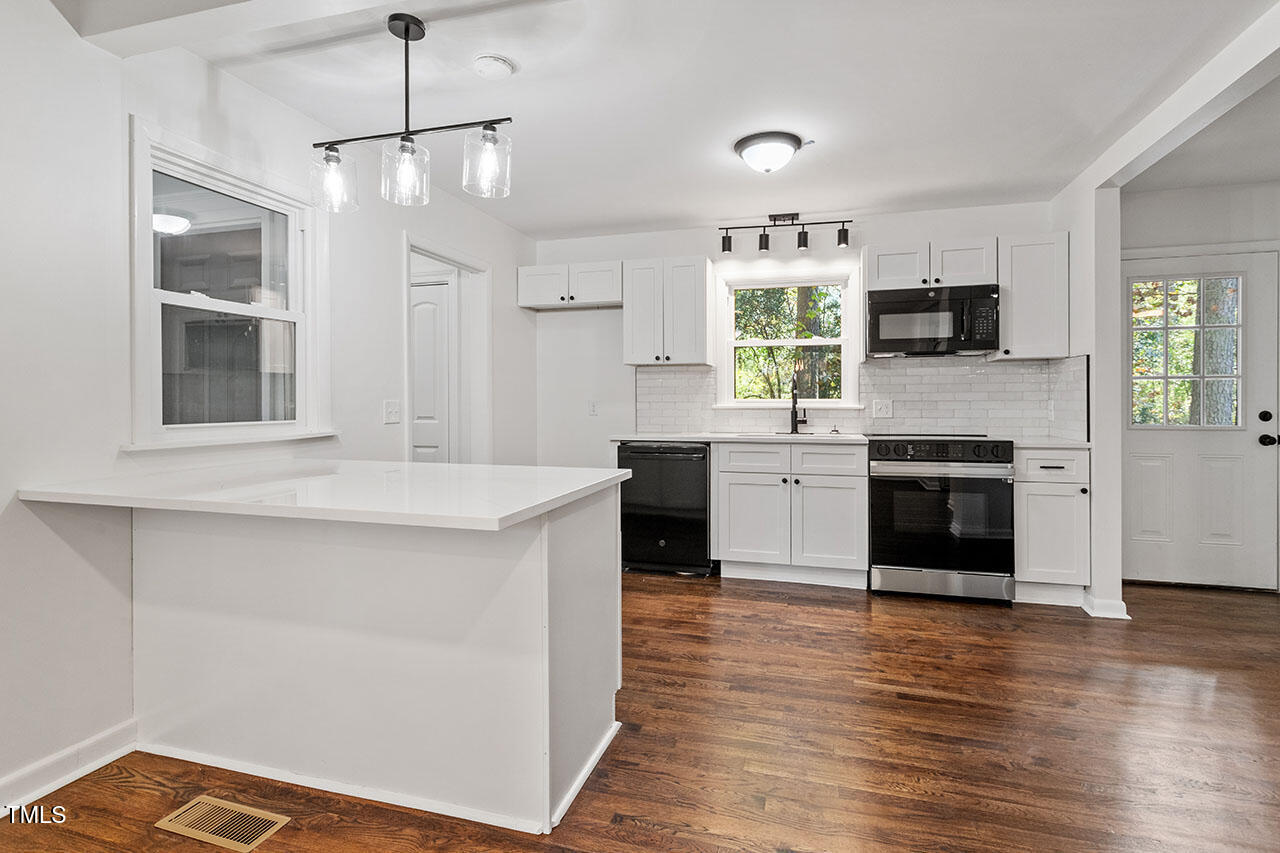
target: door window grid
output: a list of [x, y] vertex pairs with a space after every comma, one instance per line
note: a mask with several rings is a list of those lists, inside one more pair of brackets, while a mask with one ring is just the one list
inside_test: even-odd
[[1191, 277], [1141, 278], [1129, 279], [1131, 382], [1131, 424], [1139, 427], [1200, 428], [1238, 427], [1239, 421], [1242, 275], [1235, 273]]

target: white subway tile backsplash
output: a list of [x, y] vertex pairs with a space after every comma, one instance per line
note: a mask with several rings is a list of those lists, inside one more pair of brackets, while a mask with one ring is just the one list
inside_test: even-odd
[[[835, 427], [842, 432], [893, 433], [986, 433], [1017, 439], [1054, 438], [1084, 440], [1087, 435], [1087, 358], [1022, 362], [989, 362], [980, 357], [959, 357], [931, 360], [873, 359], [859, 370], [859, 393], [866, 410], [809, 410], [809, 431], [823, 432]], [[637, 367], [636, 384], [637, 432], [753, 432], [785, 429], [789, 418], [783, 409], [716, 409], [715, 369], [698, 366]], [[871, 418], [870, 409], [872, 399], [894, 401], [894, 418]]]

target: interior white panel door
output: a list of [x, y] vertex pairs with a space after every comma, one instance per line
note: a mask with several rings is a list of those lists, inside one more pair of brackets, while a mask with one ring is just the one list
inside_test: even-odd
[[411, 423], [411, 462], [448, 462], [450, 441], [450, 384], [451, 368], [450, 323], [452, 290], [446, 283], [410, 286], [410, 340], [409, 378]]
[[[1154, 395], [1128, 401], [1147, 420], [1183, 411], [1177, 418], [1203, 420], [1231, 409], [1211, 406], [1203, 391], [1224, 368], [1223, 342], [1238, 341], [1239, 389], [1236, 426], [1130, 425], [1124, 434], [1124, 578], [1265, 589], [1277, 589], [1277, 524], [1278, 446], [1269, 443], [1278, 432], [1277, 317], [1277, 253], [1265, 252], [1127, 261], [1124, 265], [1124, 304], [1117, 307], [1131, 323], [1134, 286], [1149, 294], [1168, 293], [1150, 283], [1199, 281], [1195, 307], [1181, 294], [1192, 290], [1179, 284], [1177, 301], [1165, 296], [1140, 305], [1130, 341], [1142, 336], [1123, 369], [1140, 371], [1134, 383]], [[1201, 324], [1193, 330], [1203, 338], [1195, 364], [1172, 349], [1161, 357], [1155, 342], [1181, 340], [1184, 352], [1192, 319]], [[1157, 398], [1165, 375], [1187, 375], [1199, 371], [1211, 378], [1168, 380], [1168, 398]], [[1174, 395], [1174, 383], [1195, 389], [1188, 407], [1185, 391]], [[1224, 322], [1232, 316], [1239, 318], [1238, 336]], [[1165, 326], [1166, 315], [1177, 321]]]
[[1069, 245], [1066, 231], [1048, 234], [1004, 236], [998, 238], [998, 274], [1000, 293], [1000, 337], [1001, 351], [992, 358], [1035, 359], [1067, 357], [1069, 350]]
[[1015, 580], [1022, 581], [1079, 585], [1087, 585], [1090, 581], [1090, 504], [1086, 486], [1076, 484], [1020, 482], [1015, 484]]
[[661, 363], [663, 351], [663, 259], [629, 260], [623, 262], [623, 287], [624, 291], [623, 314], [624, 323], [623, 336], [624, 363], [638, 365]]
[[931, 241], [930, 276], [931, 283], [946, 286], [993, 284], [997, 281], [996, 239], [993, 235], [989, 238]]
[[801, 566], [862, 569], [868, 568], [868, 479], [860, 476], [805, 475], [793, 479], [791, 511], [791, 564]]
[[906, 245], [868, 245], [864, 250], [863, 257], [866, 274], [866, 288], [870, 290], [919, 287], [928, 283], [930, 257], [929, 242]]
[[663, 320], [665, 350], [662, 363], [681, 364], [704, 364], [708, 358], [707, 333], [707, 261], [705, 257], [681, 259], [666, 259], [664, 267], [664, 287]]
[[721, 560], [783, 564], [790, 562], [791, 492], [790, 478], [785, 475], [742, 473], [725, 473], [718, 475], [719, 522], [718, 526], [719, 552]]

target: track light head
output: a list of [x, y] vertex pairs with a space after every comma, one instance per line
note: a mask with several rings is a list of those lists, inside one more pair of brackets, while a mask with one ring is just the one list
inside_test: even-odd
[[732, 252], [732, 238], [727, 229], [722, 236], [721, 245], [721, 249], [722, 253], [728, 254]]
[[765, 253], [770, 252], [770, 241], [769, 234], [763, 228], [758, 241], [758, 248], [760, 252]]
[[843, 222], [837, 232], [837, 239], [836, 243], [839, 248], [847, 248], [849, 245], [849, 230]]
[[803, 227], [797, 235], [797, 249], [801, 251], [806, 251], [809, 247], [808, 232]]

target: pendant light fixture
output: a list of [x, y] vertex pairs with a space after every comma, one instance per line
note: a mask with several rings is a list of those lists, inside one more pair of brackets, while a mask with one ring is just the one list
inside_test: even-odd
[[404, 130], [315, 143], [312, 147], [323, 151], [312, 167], [312, 188], [315, 205], [329, 212], [343, 212], [357, 209], [355, 164], [351, 158], [342, 156], [340, 146], [372, 141], [384, 141], [380, 187], [382, 198], [405, 207], [427, 205], [430, 194], [430, 154], [416, 137], [457, 130], [472, 130], [464, 142], [463, 188], [471, 194], [486, 198], [503, 198], [510, 194], [510, 137], [498, 131], [498, 126], [513, 121], [508, 117], [415, 129], [411, 127], [409, 56], [409, 43], [425, 38], [426, 26], [421, 19], [405, 12], [389, 15], [386, 27], [393, 36], [403, 41], [404, 95]]

